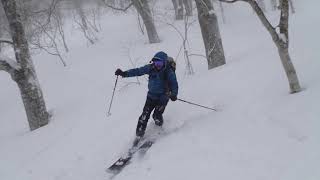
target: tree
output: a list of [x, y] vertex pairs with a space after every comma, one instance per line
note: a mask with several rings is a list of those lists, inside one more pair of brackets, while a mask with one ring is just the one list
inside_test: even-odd
[[178, 20], [183, 20], [184, 14], [184, 9], [185, 7], [186, 15], [188, 16], [192, 16], [192, 0], [172, 0], [173, 5], [175, 12], [175, 19]]
[[178, 0], [172, 0], [173, 5], [175, 12], [175, 19], [178, 20], [179, 20], [179, 16], [180, 18], [178, 7], [179, 7], [178, 2]]
[[[281, 9], [282, 0], [277, 0], [279, 1], [275, 0], [271, 0], [272, 11], [273, 9], [274, 11], [278, 9]], [[289, 0], [289, 7], [291, 8], [291, 12], [294, 13], [295, 13], [295, 9], [294, 7], [293, 0]]]
[[266, 8], [264, 0], [257, 0], [257, 2], [260, 7], [263, 11], [264, 12], [266, 12]]
[[204, 43], [206, 52], [206, 56], [208, 63], [208, 69], [211, 69], [225, 64], [226, 63], [224, 53], [222, 42], [219, 29], [217, 17], [213, 8], [212, 4], [210, 0], [195, 0], [198, 12], [198, 17], [201, 30]]
[[228, 3], [232, 3], [236, 2], [241, 1], [249, 3], [259, 18], [260, 20], [271, 36], [273, 41], [277, 47], [280, 58], [288, 80], [291, 93], [295, 93], [301, 91], [301, 89], [296, 71], [290, 57], [289, 52], [289, 32], [288, 34], [289, 25], [288, 20], [289, 22], [289, 5], [288, 0], [281, 0], [280, 8], [281, 12], [279, 25], [275, 27], [273, 27], [258, 4], [255, 0], [234, 0], [230, 1], [226, 0], [219, 0]]
[[149, 43], [159, 43], [160, 41], [160, 39], [157, 32], [152, 15], [148, 2], [148, 0], [131, 0], [131, 2], [127, 7], [123, 8], [118, 8], [104, 1], [105, 5], [115, 10], [124, 11], [128, 10], [132, 5], [135, 7], [138, 13], [142, 18], [143, 21], [146, 28], [147, 34], [149, 39]]
[[132, 0], [133, 4], [138, 12], [142, 18], [143, 21], [146, 28], [147, 34], [149, 39], [149, 43], [159, 43], [160, 41], [152, 16], [150, 8], [147, 0]]
[[19, 88], [25, 108], [29, 124], [30, 130], [34, 130], [48, 124], [49, 120], [49, 114], [47, 111], [43, 95], [37, 77], [33, 63], [30, 55], [28, 42], [26, 40], [24, 28], [21, 21], [21, 16], [17, 10], [17, 6], [15, 0], [1, 0], [3, 8], [5, 12], [7, 19], [9, 23], [9, 28], [12, 39], [12, 42], [15, 54], [16, 61], [11, 60], [4, 56], [0, 56], [0, 70], [3, 70], [9, 73], [14, 81], [16, 82]]
[[183, 0], [184, 8], [185, 6], [186, 15], [188, 16], [192, 16], [193, 12], [192, 14], [192, 0]]
[[184, 13], [183, 4], [183, 0], [176, 0], [177, 2], [177, 13], [176, 20], [182, 20], [183, 18]]
[[[73, 0], [72, 3], [74, 7], [73, 7], [75, 10], [74, 20], [78, 26], [80, 30], [83, 34], [86, 39], [92, 44], [93, 44], [99, 39], [96, 37], [96, 33], [99, 32], [98, 28], [96, 27], [94, 23], [91, 23], [87, 16], [87, 14], [83, 6], [85, 5], [85, 1], [81, 0]], [[95, 13], [94, 9], [92, 12]], [[113, 2], [114, 4], [114, 1]]]

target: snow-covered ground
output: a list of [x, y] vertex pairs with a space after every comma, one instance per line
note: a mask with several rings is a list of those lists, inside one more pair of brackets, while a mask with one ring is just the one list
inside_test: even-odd
[[[165, 113], [164, 130], [170, 133], [157, 141], [142, 159], [137, 158], [114, 179], [121, 180], [137, 179], [144, 180], [214, 179], [227, 180], [320, 180], [320, 111], [319, 107], [320, 77], [319, 47], [320, 17], [316, 10], [320, 4], [317, 0], [295, 1], [297, 13], [290, 17], [291, 56], [297, 70], [304, 91], [296, 94], [289, 94], [288, 84], [275, 47], [269, 35], [251, 9], [243, 3], [226, 6], [227, 24], [220, 24], [227, 64], [208, 72], [205, 59], [194, 55], [191, 60], [196, 72], [194, 76], [186, 76], [184, 61], [181, 55], [176, 59], [178, 63], [179, 97], [188, 100], [217, 108], [219, 112], [213, 112], [179, 102], [170, 102]], [[69, 39], [71, 52], [66, 55], [67, 67], [63, 68], [56, 58], [43, 53], [33, 57], [47, 104], [54, 116], [49, 125], [33, 132], [29, 132], [22, 102], [16, 85], [5, 72], [0, 72], [0, 180], [95, 180], [108, 179], [109, 175], [105, 171], [128, 147], [134, 137], [137, 120], [144, 104], [147, 90], [145, 77], [140, 77], [138, 86], [136, 78], [120, 79], [113, 104], [111, 117], [106, 115], [115, 79], [114, 70], [119, 67], [125, 69], [132, 68], [130, 57], [137, 66], [147, 63], [157, 51], [162, 50], [176, 58], [182, 42], [176, 31], [164, 23], [171, 21], [172, 14], [163, 14], [161, 9], [170, 9], [170, 0], [157, 8], [158, 28], [162, 43], [149, 45], [145, 36], [140, 34], [135, 14], [107, 14], [103, 19], [99, 42], [91, 46], [84, 44], [82, 36], [73, 30]], [[190, 53], [205, 54], [198, 23], [193, 23], [189, 33]], [[183, 30], [183, 22], [173, 22], [179, 29]], [[278, 20], [274, 15], [268, 14], [274, 22]], [[150, 119], [149, 129], [154, 125]]]

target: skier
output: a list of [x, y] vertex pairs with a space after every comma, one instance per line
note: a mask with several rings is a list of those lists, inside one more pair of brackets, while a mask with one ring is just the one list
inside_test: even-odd
[[154, 111], [152, 116], [156, 125], [162, 126], [163, 122], [163, 117], [162, 115], [170, 98], [173, 102], [177, 100], [178, 88], [178, 84], [174, 70], [168, 60], [168, 55], [161, 51], [156, 53], [150, 62], [150, 64], [137, 68], [132, 69], [125, 71], [118, 69], [115, 71], [115, 75], [123, 77], [130, 77], [141, 76], [147, 74], [149, 75], [148, 85], [148, 89], [147, 98], [144, 106], [143, 111], [139, 118], [136, 129], [136, 133], [137, 139], [141, 139], [144, 135], [151, 112]]

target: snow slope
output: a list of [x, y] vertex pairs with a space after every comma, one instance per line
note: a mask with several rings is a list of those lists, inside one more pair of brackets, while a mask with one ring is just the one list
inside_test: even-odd
[[[257, 180], [316, 180], [320, 178], [320, 134], [318, 130], [320, 126], [319, 96], [320, 86], [319, 38], [316, 34], [320, 31], [319, 19], [316, 9], [320, 4], [317, 0], [296, 1], [297, 13], [290, 17], [291, 54], [304, 90], [297, 94], [289, 94], [288, 84], [276, 50], [269, 35], [247, 5], [242, 3], [226, 6], [227, 15], [227, 24], [221, 24], [221, 31], [228, 64], [207, 72], [204, 58], [192, 56], [192, 63], [196, 72], [195, 76], [185, 76], [184, 60], [181, 55], [177, 58], [178, 66], [177, 73], [180, 87], [179, 98], [218, 108], [219, 112], [213, 112], [179, 102], [170, 102], [165, 113], [164, 129], [170, 133], [161, 139], [149, 150], [144, 158], [136, 160], [114, 179], [121, 180], [137, 179], [144, 180], [184, 179]], [[138, 86], [136, 78], [120, 79], [110, 117], [106, 117], [107, 110], [115, 79], [114, 71], [118, 66], [124, 69], [132, 68], [129, 56], [137, 66], [147, 63], [156, 51], [163, 50], [175, 57], [181, 45], [181, 41], [174, 29], [164, 24], [172, 19], [172, 14], [163, 14], [163, 9], [170, 9], [170, 1], [158, 5], [156, 17], [162, 17], [157, 22], [162, 43], [149, 45], [146, 38], [139, 33], [135, 14], [131, 12], [127, 15], [117, 14], [108, 14], [103, 18], [101, 40], [93, 46], [86, 46], [81, 35], [73, 30], [69, 39], [71, 51], [66, 58], [69, 67], [64, 68], [54, 57], [44, 54], [34, 56], [37, 71], [49, 109], [55, 114], [49, 125], [33, 132], [29, 132], [21, 100], [16, 86], [5, 72], [0, 72], [0, 124], [0, 180], [25, 180], [93, 180], [108, 179], [109, 175], [105, 171], [106, 167], [114, 162], [127, 148], [134, 136], [136, 123], [144, 104], [146, 93], [146, 77], [140, 77]], [[189, 31], [190, 52], [204, 54], [200, 30], [196, 22]], [[179, 29], [183, 29], [182, 22], [174, 22]], [[276, 17], [269, 13], [270, 18], [277, 22]], [[154, 125], [151, 119], [149, 129]]]

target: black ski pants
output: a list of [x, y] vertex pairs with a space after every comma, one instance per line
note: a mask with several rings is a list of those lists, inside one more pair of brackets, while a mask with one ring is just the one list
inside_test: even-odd
[[152, 111], [154, 110], [153, 115], [153, 119], [157, 119], [158, 120], [163, 121], [163, 119], [162, 114], [163, 114], [169, 99], [170, 98], [163, 98], [153, 99], [149, 97], [147, 97], [141, 116], [139, 118], [138, 123], [136, 129], [136, 135], [141, 137], [144, 135], [147, 125], [149, 119]]

